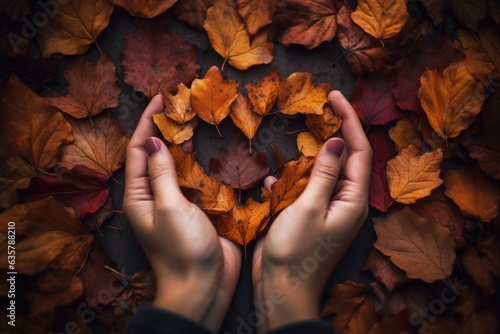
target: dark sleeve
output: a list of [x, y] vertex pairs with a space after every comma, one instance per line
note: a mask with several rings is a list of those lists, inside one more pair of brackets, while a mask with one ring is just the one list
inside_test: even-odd
[[308, 320], [306, 321], [302, 321], [285, 325], [267, 332], [266, 334], [301, 334], [305, 333], [326, 334], [333, 334], [334, 332], [331, 323], [327, 321], [321, 320]]
[[191, 320], [180, 315], [176, 314], [157, 308], [148, 305], [144, 305], [139, 308], [133, 316], [130, 323], [127, 333], [130, 334], [197, 334], [213, 334], [213, 333]]

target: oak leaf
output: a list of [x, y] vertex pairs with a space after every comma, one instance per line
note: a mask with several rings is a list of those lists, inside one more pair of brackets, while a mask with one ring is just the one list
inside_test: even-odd
[[42, 56], [47, 57], [55, 53], [60, 53], [66, 55], [84, 54], [89, 48], [92, 43], [96, 44], [98, 36], [108, 25], [115, 6], [108, 0], [72, 0], [59, 5], [55, 15], [51, 17], [46, 25], [40, 28], [39, 33], [39, 38]]
[[276, 9], [277, 4], [277, 0], [237, 0], [238, 12], [241, 17], [244, 21], [246, 25], [249, 34], [253, 36], [261, 29], [272, 23], [274, 13]]
[[465, 270], [476, 284], [483, 289], [484, 292], [488, 294], [494, 293], [497, 289], [496, 279], [500, 278], [500, 262], [498, 256], [500, 250], [498, 237], [491, 235], [486, 236], [481, 236], [476, 239], [475, 242], [466, 249], [462, 256], [462, 261]]
[[281, 83], [278, 95], [277, 102], [278, 109], [284, 114], [291, 115], [299, 113], [308, 114], [310, 113], [320, 115], [322, 114], [324, 105], [327, 101], [325, 91], [320, 87], [316, 87], [312, 81], [312, 75], [307, 72], [297, 72], [293, 73]]
[[150, 19], [155, 17], [164, 12], [173, 6], [177, 1], [177, 0], [118, 0], [111, 0], [111, 2], [120, 7], [126, 10], [130, 15], [143, 18]]
[[409, 16], [407, 12], [405, 0], [360, 0], [355, 11], [351, 15], [352, 20], [366, 32], [374, 37], [378, 39], [387, 39], [396, 36], [404, 26], [408, 20]]
[[214, 5], [207, 10], [207, 16], [203, 26], [207, 33], [211, 45], [220, 56], [231, 65], [236, 68], [241, 70], [245, 70], [254, 65], [270, 63], [274, 57], [273, 53], [274, 46], [272, 42], [268, 37], [268, 30], [263, 30], [252, 37], [246, 28], [245, 23], [239, 15], [236, 6], [235, 0], [215, 0]]
[[307, 157], [315, 157], [319, 152], [324, 142], [309, 132], [305, 131], [307, 132], [302, 132], [298, 135], [296, 140], [297, 146], [298, 151]]
[[82, 165], [95, 171], [101, 173], [111, 176], [115, 170], [121, 167], [125, 160], [125, 156], [128, 139], [118, 121], [113, 118], [108, 114], [96, 116], [91, 123], [89, 119], [75, 120], [70, 120], [73, 129], [74, 141], [70, 144], [66, 145], [61, 148], [62, 156], [59, 162], [60, 165], [70, 169], [78, 165]]
[[362, 271], [369, 270], [377, 281], [381, 282], [387, 289], [388, 291], [392, 291], [398, 286], [409, 281], [407, 277], [405, 272], [396, 266], [384, 255], [378, 250], [374, 247], [373, 247], [365, 262], [363, 266]]
[[340, 130], [343, 120], [342, 114], [335, 114], [332, 108], [329, 104], [325, 104], [323, 108], [323, 115], [306, 114], [305, 121], [308, 131], [312, 134], [317, 138], [324, 141], [331, 137], [335, 134]]
[[375, 231], [377, 235], [376, 248], [389, 257], [394, 264], [406, 272], [408, 278], [417, 278], [429, 283], [449, 277], [452, 271], [455, 258], [455, 247], [453, 239], [449, 230], [437, 223], [433, 219], [421, 217], [409, 208], [405, 206], [402, 210], [391, 212], [382, 217], [373, 217]]
[[428, 70], [421, 76], [421, 86], [418, 92], [419, 99], [432, 127], [440, 137], [445, 139], [457, 137], [461, 131], [469, 127], [474, 120], [476, 115], [480, 112], [485, 95], [484, 87], [474, 79], [468, 71], [464, 61], [460, 61], [450, 64], [441, 74], [434, 70]]
[[196, 114], [192, 109], [190, 100], [191, 98], [191, 90], [181, 83], [177, 87], [177, 92], [175, 95], [168, 92], [162, 92], [162, 96], [165, 107], [165, 112], [166, 116], [180, 124], [184, 124], [194, 118]]
[[121, 55], [121, 64], [124, 75], [124, 81], [135, 90], [143, 93], [150, 99], [162, 92], [173, 92], [180, 82], [188, 85], [194, 78], [198, 77], [200, 67], [196, 57], [196, 47], [190, 44], [182, 37], [174, 32], [166, 31], [160, 26], [155, 25], [148, 21], [136, 21], [127, 33]]
[[280, 85], [281, 83], [281, 78], [277, 69], [274, 68], [266, 74], [257, 84], [253, 84], [249, 83], [244, 86], [247, 90], [247, 95], [250, 102], [253, 108], [252, 110], [256, 113], [262, 116], [269, 114], [275, 103], [277, 99]]
[[489, 222], [498, 216], [498, 204], [500, 200], [500, 190], [498, 183], [489, 178], [483, 171], [477, 168], [462, 168], [455, 170], [446, 171], [444, 175], [445, 195], [453, 200], [458, 206], [463, 214], [485, 222]]
[[71, 127], [58, 110], [33, 92], [16, 76], [11, 76], [1, 89], [0, 96], [0, 113], [2, 120], [0, 127], [4, 134], [10, 147], [23, 158], [41, 170], [46, 170], [53, 166], [60, 156], [60, 146], [72, 141]]
[[419, 150], [416, 146], [412, 145], [400, 151], [396, 157], [387, 162], [387, 176], [391, 197], [396, 201], [405, 204], [415, 203], [416, 200], [430, 195], [432, 190], [442, 184], [443, 181], [439, 178], [440, 170], [440, 166], [442, 159], [442, 153], [440, 149], [427, 153], [419, 154]]
[[167, 141], [175, 145], [180, 144], [192, 138], [194, 134], [194, 127], [189, 122], [184, 124], [180, 124], [168, 117], [166, 113], [161, 113], [153, 115], [153, 119], [156, 125], [157, 125], [163, 136]]
[[218, 125], [222, 120], [228, 116], [231, 110], [231, 106], [238, 95], [238, 82], [231, 80], [224, 80], [219, 70], [216, 66], [212, 66], [207, 72], [203, 79], [194, 79], [191, 85], [191, 104], [194, 111], [206, 122], [215, 126], [220, 136], [222, 136], [219, 130]]
[[203, 30], [203, 24], [206, 18], [206, 10], [214, 4], [215, 0], [192, 0], [190, 1], [178, 1], [173, 8], [174, 14], [178, 20], [184, 22], [197, 29], [201, 31]]
[[255, 135], [262, 121], [263, 116], [253, 112], [248, 98], [239, 93], [237, 98], [234, 102], [231, 107], [231, 111], [229, 115], [233, 122], [235, 126], [239, 128], [249, 140], [250, 154], [252, 151], [251, 140]]
[[64, 75], [69, 84], [67, 94], [64, 96], [48, 98], [49, 102], [60, 110], [76, 118], [83, 118], [89, 116], [94, 116], [102, 112], [103, 109], [118, 107], [119, 104], [118, 99], [121, 93], [121, 89], [118, 84], [118, 77], [116, 68], [109, 56], [105, 53], [95, 65], [86, 61], [83, 56], [72, 61], [64, 70]]

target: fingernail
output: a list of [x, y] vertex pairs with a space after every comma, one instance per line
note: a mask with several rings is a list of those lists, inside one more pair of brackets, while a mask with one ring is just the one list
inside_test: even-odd
[[331, 140], [327, 143], [326, 148], [327, 151], [334, 154], [335, 156], [339, 157], [342, 155], [344, 148], [345, 144], [344, 144], [343, 140], [337, 139], [335, 140]]
[[158, 138], [151, 137], [146, 140], [145, 147], [148, 154], [150, 156], [155, 153], [159, 151], [161, 148], [161, 144]]

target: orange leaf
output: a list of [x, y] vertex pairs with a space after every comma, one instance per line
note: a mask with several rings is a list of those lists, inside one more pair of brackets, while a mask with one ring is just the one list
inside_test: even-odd
[[254, 35], [262, 28], [272, 23], [273, 15], [277, 5], [277, 0], [237, 0], [238, 8], [238, 12], [244, 21], [246, 25], [248, 31], [250, 35]]
[[406, 6], [406, 0], [360, 0], [356, 9], [351, 15], [352, 20], [366, 32], [374, 37], [378, 39], [387, 39], [396, 36], [401, 30], [407, 22], [409, 17]]
[[297, 137], [296, 142], [298, 151], [307, 157], [315, 157], [319, 152], [324, 142], [318, 139], [312, 134], [309, 132], [301, 132]]
[[419, 133], [414, 124], [411, 120], [407, 118], [403, 118], [397, 122], [396, 126], [391, 127], [389, 130], [389, 135], [392, 140], [395, 144], [396, 150], [399, 152], [405, 148], [411, 145], [418, 147], [420, 147], [422, 143], [422, 135]]
[[0, 93], [0, 114], [3, 120], [0, 124], [0, 128], [5, 135], [10, 147], [17, 153], [39, 169], [44, 170], [50, 169], [59, 158], [61, 145], [71, 142], [73, 138], [70, 125], [56, 108], [49, 104], [45, 99], [41, 98], [32, 91], [16, 76], [11, 76], [7, 82], [3, 86]]
[[[232, 104], [230, 116], [234, 124], [244, 133], [246, 137], [250, 140], [255, 136], [259, 126], [262, 121], [262, 116], [259, 115], [251, 110], [251, 107], [248, 98], [239, 93], [238, 96], [234, 103]], [[251, 141], [250, 142], [250, 153], [251, 151]]]
[[424, 110], [432, 127], [440, 137], [445, 139], [457, 137], [461, 131], [469, 127], [474, 120], [476, 115], [480, 112], [485, 95], [484, 87], [473, 78], [468, 71], [464, 61], [460, 61], [450, 64], [441, 74], [434, 70], [427, 70], [421, 77], [421, 86], [418, 91], [418, 95]]
[[325, 91], [320, 87], [316, 87], [312, 81], [312, 75], [307, 72], [297, 72], [291, 74], [288, 78], [283, 81], [280, 86], [277, 102], [277, 106], [281, 112], [288, 115], [292, 115], [297, 113], [322, 115], [324, 105], [327, 101]]
[[207, 32], [210, 43], [217, 53], [237, 69], [244, 70], [253, 65], [270, 63], [273, 59], [273, 43], [268, 37], [268, 30], [263, 30], [251, 38], [244, 22], [239, 15], [236, 7], [235, 0], [216, 0], [213, 6], [207, 10], [207, 16], [203, 26]]
[[165, 113], [167, 117], [180, 124], [184, 124], [189, 121], [193, 119], [197, 114], [192, 110], [190, 98], [191, 98], [191, 92], [182, 82], [177, 86], [178, 90], [176, 95], [171, 94], [168, 92], [162, 92], [162, 96], [165, 107]]
[[74, 142], [62, 148], [62, 156], [59, 164], [69, 169], [79, 165], [83, 165], [95, 171], [111, 176], [115, 170], [121, 167], [125, 159], [126, 148], [128, 143], [128, 138], [125, 134], [118, 121], [108, 115], [101, 115], [92, 119], [92, 123], [89, 119], [75, 120], [70, 121], [73, 128]]
[[275, 68], [268, 72], [264, 78], [257, 84], [253, 84], [249, 83], [245, 85], [248, 93], [248, 98], [253, 108], [253, 111], [258, 114], [263, 116], [268, 114], [273, 107], [277, 99], [278, 95], [279, 88], [281, 83], [281, 79], [278, 70]]
[[412, 145], [399, 152], [397, 156], [387, 162], [386, 170], [391, 197], [396, 201], [405, 204], [415, 203], [417, 199], [429, 196], [432, 190], [440, 185], [442, 181], [439, 177], [442, 158], [442, 153], [440, 149], [420, 155], [417, 147]]
[[125, 9], [129, 14], [133, 16], [138, 17], [149, 19], [153, 18], [164, 12], [173, 6], [178, 0], [111, 0], [112, 3]]
[[343, 122], [343, 118], [341, 114], [335, 114], [333, 110], [329, 104], [325, 104], [323, 108], [323, 115], [307, 114], [305, 118], [305, 122], [309, 132], [313, 134], [317, 138], [324, 141], [334, 135], [340, 128]]
[[167, 117], [166, 113], [161, 113], [153, 115], [153, 120], [160, 130], [164, 138], [169, 142], [175, 145], [180, 144], [192, 138], [194, 131], [193, 127], [188, 123], [182, 125], [171, 119]]
[[64, 72], [64, 76], [69, 83], [67, 94], [61, 97], [47, 98], [50, 103], [62, 111], [76, 118], [82, 118], [99, 114], [104, 109], [118, 107], [119, 105], [118, 99], [122, 89], [117, 85], [118, 77], [114, 64], [106, 53], [94, 66], [91, 62], [86, 62], [83, 56], [72, 61], [66, 68]]
[[409, 208], [407, 206], [401, 210], [393, 212], [381, 217], [377, 217], [373, 218], [375, 223], [374, 227], [377, 235], [377, 240], [375, 243], [375, 247], [391, 259], [394, 264], [405, 271], [409, 278], [417, 278], [429, 283], [449, 277], [452, 271], [455, 258], [455, 247], [453, 238], [449, 230], [430, 218], [421, 217]]
[[478, 168], [463, 168], [456, 170], [448, 170], [444, 175], [445, 195], [453, 200], [458, 206], [463, 214], [485, 222], [489, 222], [498, 216], [498, 204], [500, 200], [500, 191], [499, 184], [491, 179], [482, 171]]
[[231, 110], [231, 105], [238, 95], [238, 82], [231, 80], [225, 80], [223, 79], [219, 70], [216, 66], [212, 66], [207, 72], [203, 79], [194, 79], [191, 86], [191, 104], [193, 109], [202, 119], [208, 123], [216, 126], [218, 133], [222, 136], [217, 126], [223, 119], [227, 117]]
[[72, 0], [59, 5], [59, 8], [46, 25], [40, 28], [39, 35], [40, 46], [43, 57], [47, 57], [55, 53], [60, 53], [66, 55], [71, 55], [82, 54], [86, 52], [91, 44], [96, 43], [97, 38], [104, 29], [108, 26], [114, 6], [109, 0]]

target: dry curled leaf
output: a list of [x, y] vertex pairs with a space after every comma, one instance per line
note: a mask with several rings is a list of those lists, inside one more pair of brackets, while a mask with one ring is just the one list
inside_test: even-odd
[[155, 17], [164, 12], [173, 6], [178, 0], [111, 0], [111, 2], [120, 7], [126, 10], [130, 15], [143, 18], [150, 19]]
[[255, 84], [248, 83], [245, 86], [247, 90], [249, 102], [251, 103], [254, 112], [262, 116], [269, 114], [275, 103], [277, 99], [280, 85], [281, 83], [281, 78], [277, 69], [275, 67], [264, 76], [259, 83]]
[[312, 75], [307, 72], [295, 72], [282, 82], [280, 86], [277, 102], [278, 109], [284, 114], [291, 115], [299, 113], [306, 114], [313, 114], [322, 115], [324, 104], [327, 103], [326, 93], [320, 86], [316, 87], [312, 81]]
[[184, 124], [180, 124], [166, 116], [166, 113], [161, 113], [153, 115], [153, 119], [156, 125], [157, 125], [163, 136], [167, 141], [175, 145], [180, 144], [192, 138], [194, 133], [194, 127], [189, 122]]
[[323, 115], [306, 114], [305, 121], [308, 131], [312, 134], [317, 138], [324, 141], [331, 137], [335, 134], [340, 130], [343, 120], [342, 114], [335, 114], [332, 108], [329, 104], [325, 104], [323, 110]]
[[180, 124], [184, 124], [194, 118], [196, 114], [192, 109], [190, 100], [191, 98], [191, 93], [190, 89], [186, 87], [182, 82], [177, 87], [177, 92], [175, 95], [168, 92], [162, 92], [162, 96], [165, 107], [165, 114], [167, 117]]

